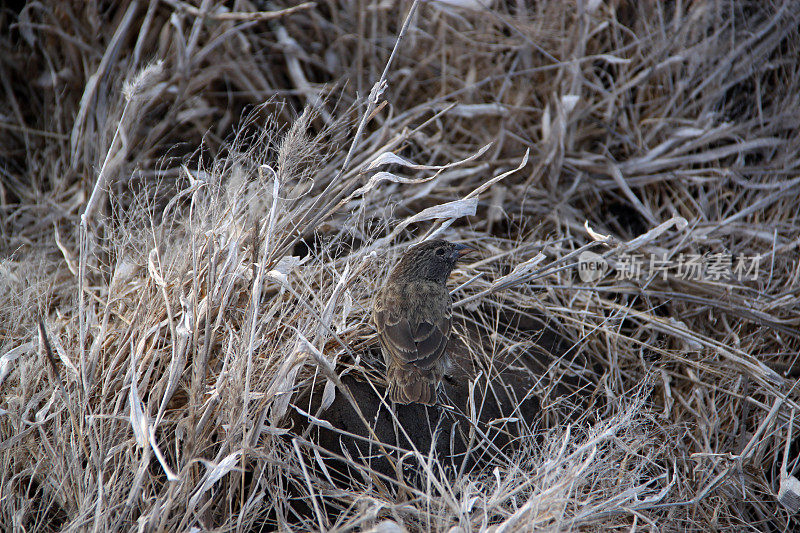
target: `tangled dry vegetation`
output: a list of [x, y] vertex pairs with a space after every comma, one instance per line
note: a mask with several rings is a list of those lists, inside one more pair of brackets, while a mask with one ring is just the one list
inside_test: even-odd
[[[536, 3], [448, 2], [228, 2], [143, 2], [30, 4], [0, 12], [0, 214], [0, 523], [4, 530], [413, 530], [785, 530], [797, 527], [791, 491], [798, 460], [798, 392], [793, 374], [800, 347], [800, 170], [800, 4], [791, 0], [656, 2], [542, 0]], [[370, 425], [366, 400], [383, 391], [382, 368], [369, 318], [370, 300], [400, 250], [433, 233], [477, 247], [477, 259], [458, 268], [452, 277], [458, 338], [476, 367], [465, 409], [440, 407], [421, 412], [435, 422], [441, 412], [459, 416], [482, 460], [454, 469], [437, 449], [387, 443], [372, 430], [357, 435], [338, 424], [335, 409], [349, 409]], [[627, 253], [672, 260], [693, 256], [761, 259], [754, 279], [687, 278], [674, 269], [655, 271], [646, 260], [640, 277], [618, 280]], [[593, 284], [580, 281], [575, 262], [589, 249], [617, 268]], [[481, 408], [503, 389], [521, 400], [500, 418], [481, 420]], [[532, 375], [519, 398], [500, 367]], [[383, 406], [382, 417], [401, 428], [404, 416]], [[374, 458], [356, 455], [355, 440], [371, 448]]]

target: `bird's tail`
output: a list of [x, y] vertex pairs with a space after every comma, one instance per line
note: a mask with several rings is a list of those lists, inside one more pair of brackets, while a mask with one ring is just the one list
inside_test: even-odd
[[439, 379], [435, 376], [422, 372], [416, 368], [400, 368], [390, 373], [389, 380], [389, 398], [394, 402], [402, 404], [417, 403], [432, 405], [436, 404], [436, 390], [438, 385]]

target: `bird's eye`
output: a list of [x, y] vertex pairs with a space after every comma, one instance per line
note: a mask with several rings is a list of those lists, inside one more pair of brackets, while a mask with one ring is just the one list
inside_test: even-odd
[[442, 248], [438, 248], [435, 253], [437, 254], [435, 255], [441, 256], [445, 254], [445, 250]]

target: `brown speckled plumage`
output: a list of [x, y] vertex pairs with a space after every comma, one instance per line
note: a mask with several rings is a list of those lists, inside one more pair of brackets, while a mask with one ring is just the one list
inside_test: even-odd
[[447, 278], [458, 260], [471, 249], [465, 246], [441, 240], [431, 240], [409, 248], [394, 267], [384, 285], [376, 295], [373, 308], [373, 318], [377, 328], [386, 365], [390, 400], [405, 404], [416, 402], [431, 405], [436, 402], [436, 389], [449, 364], [448, 344], [451, 330], [451, 300], [446, 285]]

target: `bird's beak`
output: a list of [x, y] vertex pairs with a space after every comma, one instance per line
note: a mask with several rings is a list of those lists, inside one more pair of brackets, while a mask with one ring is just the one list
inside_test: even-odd
[[457, 261], [461, 259], [466, 255], [476, 250], [471, 247], [465, 245], [459, 244], [454, 244], [454, 259]]

